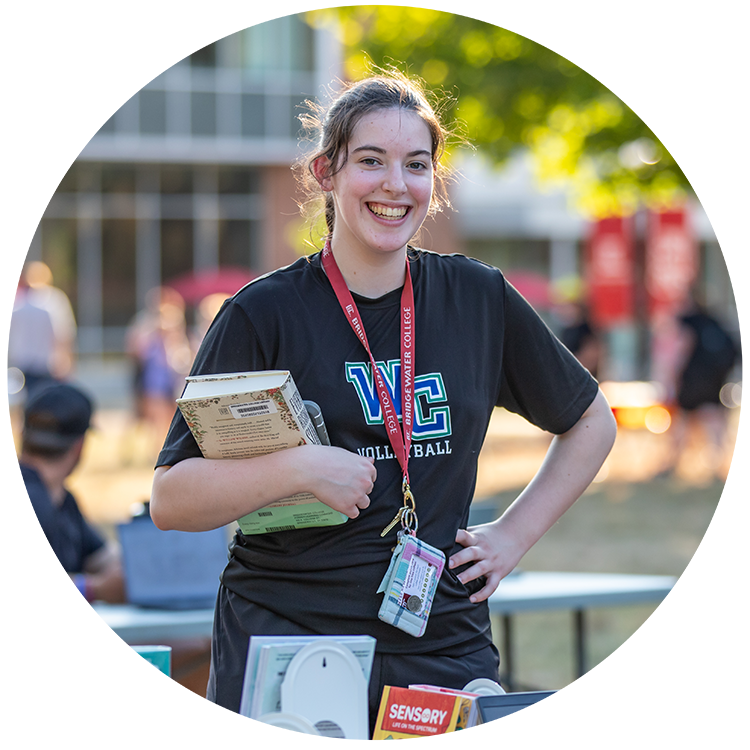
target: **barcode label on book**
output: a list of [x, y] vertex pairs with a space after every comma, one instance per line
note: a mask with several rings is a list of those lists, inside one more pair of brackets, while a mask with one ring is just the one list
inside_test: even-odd
[[297, 529], [295, 525], [283, 525], [285, 526], [269, 527], [265, 530], [268, 533], [280, 531], [291, 530]]
[[257, 515], [260, 517], [268, 517], [273, 515], [273, 513], [268, 511], [265, 512], [259, 511], [258, 510]]
[[235, 405], [229, 405], [232, 414], [235, 419], [241, 419], [251, 417], [264, 416], [272, 414], [277, 412], [277, 408], [272, 399]]

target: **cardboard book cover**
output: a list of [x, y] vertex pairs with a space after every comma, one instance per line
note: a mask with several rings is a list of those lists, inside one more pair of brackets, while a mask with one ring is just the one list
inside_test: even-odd
[[467, 691], [451, 689], [433, 685], [421, 684], [409, 685], [409, 689], [414, 690], [423, 690], [455, 696], [459, 699], [459, 713], [455, 729], [458, 731], [464, 729], [473, 727], [480, 723], [479, 719], [478, 702], [479, 694]]
[[31, 690], [30, 713], [31, 728], [43, 733], [45, 741], [68, 740], [79, 741], [81, 737], [81, 704], [86, 694], [86, 689], [96, 673], [105, 665], [123, 656], [133, 656], [145, 659], [159, 668], [169, 684], [170, 678], [170, 660], [172, 649], [168, 646], [94, 646], [75, 648], [44, 648], [31, 650], [30, 685]]
[[[284, 370], [190, 376], [177, 404], [203, 455], [212, 459], [233, 459], [250, 458], [305, 444], [320, 444], [317, 433], [290, 373]], [[320, 502], [311, 493], [301, 493], [272, 503], [239, 519], [240, 530], [247, 535], [302, 528], [336, 525], [346, 522], [346, 516]]]
[[462, 697], [457, 695], [435, 691], [385, 686], [383, 691], [377, 720], [372, 740], [404, 739], [418, 737], [433, 736], [456, 730], [462, 707]]

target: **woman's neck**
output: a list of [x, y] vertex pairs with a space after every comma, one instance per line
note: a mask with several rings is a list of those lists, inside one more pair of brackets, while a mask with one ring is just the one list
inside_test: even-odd
[[332, 250], [338, 266], [350, 291], [366, 298], [375, 299], [403, 286], [405, 281], [406, 265], [405, 252], [398, 251], [367, 258], [354, 257], [348, 253], [336, 252], [335, 243]]

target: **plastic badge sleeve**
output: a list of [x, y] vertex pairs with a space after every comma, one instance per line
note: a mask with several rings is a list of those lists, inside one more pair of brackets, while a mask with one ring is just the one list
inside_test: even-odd
[[411, 535], [400, 532], [398, 542], [387, 571], [378, 589], [378, 593], [386, 592], [378, 614], [379, 619], [400, 629], [416, 637], [420, 637], [425, 631], [439, 579], [445, 564], [445, 556], [443, 552]]

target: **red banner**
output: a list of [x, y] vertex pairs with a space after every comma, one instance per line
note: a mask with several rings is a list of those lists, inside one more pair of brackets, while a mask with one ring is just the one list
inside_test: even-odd
[[674, 311], [685, 300], [698, 273], [698, 246], [685, 210], [676, 210], [667, 212], [649, 214], [646, 249], [645, 283], [651, 313]]
[[605, 328], [631, 321], [634, 313], [634, 255], [632, 219], [621, 217], [612, 217], [600, 220], [592, 226], [586, 249], [586, 272], [590, 310], [593, 321], [597, 326]]

